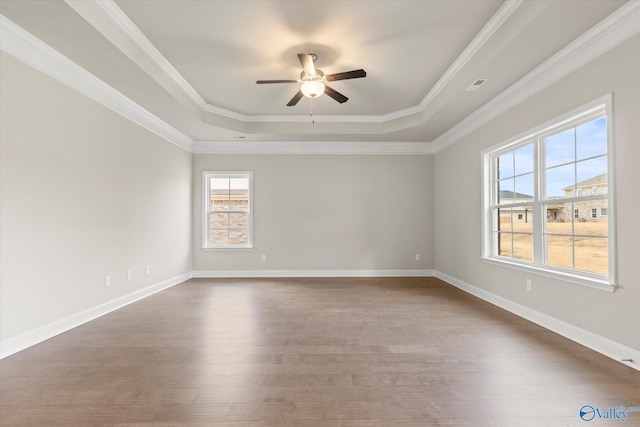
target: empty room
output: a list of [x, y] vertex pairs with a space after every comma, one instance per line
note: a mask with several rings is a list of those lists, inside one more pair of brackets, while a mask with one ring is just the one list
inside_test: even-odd
[[546, 427], [640, 425], [640, 225], [640, 0], [471, 0], [363, 1], [275, 0], [0, 0], [0, 426], [130, 427], [227, 426], [395, 427], [400, 426]]

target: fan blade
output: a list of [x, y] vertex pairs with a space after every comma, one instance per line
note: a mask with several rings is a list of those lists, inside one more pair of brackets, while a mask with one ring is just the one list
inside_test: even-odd
[[330, 87], [326, 85], [325, 84], [325, 89], [324, 93], [335, 100], [340, 103], [345, 103], [348, 99], [348, 98], [342, 94], [336, 91]]
[[356, 70], [328, 75], [325, 76], [328, 82], [329, 81], [344, 80], [349, 79], [366, 77], [366, 71], [363, 69]]
[[303, 94], [301, 90], [299, 90], [289, 102], [287, 105], [288, 106], [295, 106], [303, 96]]
[[302, 66], [303, 66], [304, 72], [305, 74], [310, 75], [315, 75], [316, 73], [315, 69], [314, 64], [313, 56], [309, 54], [298, 54], [298, 57]]
[[295, 80], [259, 80], [255, 82], [258, 84], [264, 84], [283, 83], [296, 83], [299, 81]]

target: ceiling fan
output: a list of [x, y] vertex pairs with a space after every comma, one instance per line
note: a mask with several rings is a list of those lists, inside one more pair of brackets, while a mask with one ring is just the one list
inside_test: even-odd
[[299, 80], [259, 80], [255, 82], [259, 84], [290, 83], [301, 83], [300, 89], [289, 102], [287, 106], [295, 106], [304, 95], [312, 99], [318, 97], [325, 93], [330, 97], [340, 103], [346, 102], [348, 98], [327, 85], [327, 82], [366, 77], [366, 71], [362, 69], [326, 75], [319, 69], [315, 68], [314, 63], [317, 58], [317, 54], [305, 54], [301, 53], [297, 55], [303, 68]]

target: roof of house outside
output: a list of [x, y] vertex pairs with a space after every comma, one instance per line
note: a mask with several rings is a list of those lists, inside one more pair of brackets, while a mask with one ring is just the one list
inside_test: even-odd
[[502, 199], [533, 199], [533, 196], [508, 190], [500, 190], [499, 193], [499, 198]]
[[[599, 185], [607, 185], [607, 173], [603, 174], [599, 175], [577, 183], [576, 187], [591, 187]], [[564, 191], [571, 190], [575, 187], [573, 185], [563, 188]]]

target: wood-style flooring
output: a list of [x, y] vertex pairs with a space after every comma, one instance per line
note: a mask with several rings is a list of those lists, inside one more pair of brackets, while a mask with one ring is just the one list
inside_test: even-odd
[[475, 426], [640, 426], [640, 413], [631, 413], [623, 425], [620, 420], [583, 421], [578, 412], [585, 404], [599, 408], [640, 406], [640, 372], [635, 370], [467, 294], [434, 278], [308, 278], [300, 279], [194, 279], [144, 299], [0, 361], [0, 426], [166, 426]]

